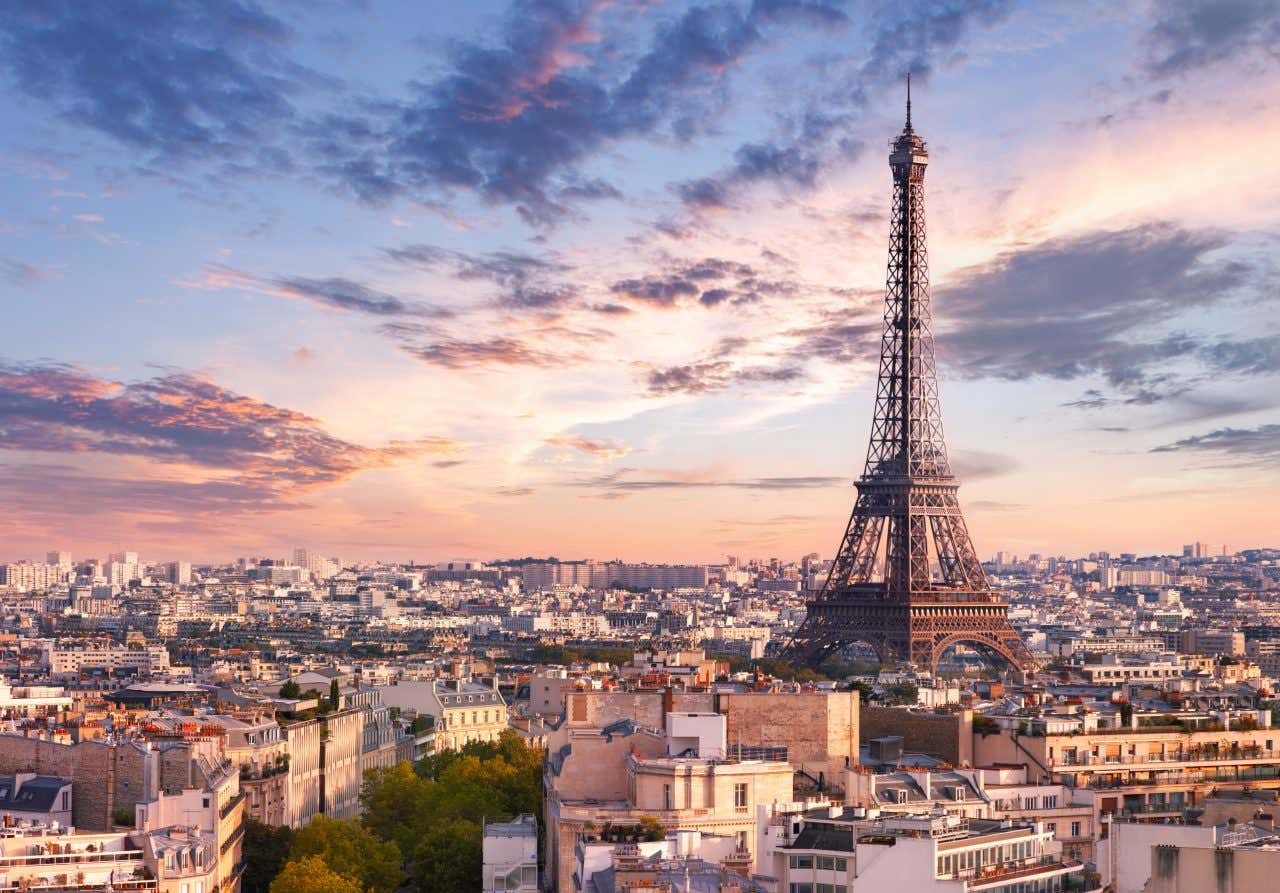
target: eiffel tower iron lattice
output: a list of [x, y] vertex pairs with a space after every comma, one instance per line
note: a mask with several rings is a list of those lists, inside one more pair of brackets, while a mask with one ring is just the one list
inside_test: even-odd
[[960, 642], [1007, 662], [1017, 672], [1033, 671], [1036, 662], [1007, 618], [1007, 606], [992, 590], [969, 537], [957, 496], [959, 484], [951, 471], [943, 433], [932, 335], [925, 224], [924, 175], [928, 157], [926, 143], [912, 130], [909, 80], [905, 130], [891, 142], [890, 164], [894, 183], [883, 334], [873, 421], [865, 468], [856, 483], [857, 497], [843, 540], [822, 591], [807, 605], [807, 618], [787, 646], [786, 657], [814, 667], [829, 655], [857, 641], [874, 647], [881, 660], [902, 659], [934, 671], [945, 650]]

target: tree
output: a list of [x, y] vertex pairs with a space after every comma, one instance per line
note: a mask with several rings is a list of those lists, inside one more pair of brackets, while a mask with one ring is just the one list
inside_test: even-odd
[[312, 856], [288, 861], [280, 873], [270, 884], [269, 893], [362, 893], [360, 885], [334, 871], [319, 857]]
[[301, 691], [299, 684], [294, 679], [288, 679], [281, 687], [279, 691], [279, 697], [286, 699], [296, 699], [300, 697]]
[[902, 682], [886, 686], [884, 692], [884, 699], [887, 704], [896, 705], [913, 705], [918, 703], [918, 687], [912, 682]]
[[482, 874], [483, 848], [481, 824], [467, 820], [455, 819], [436, 824], [429, 828], [414, 851], [411, 876], [418, 889], [435, 893], [470, 893], [481, 888], [483, 881]]
[[339, 709], [341, 700], [340, 690], [338, 681], [336, 678], [331, 681], [329, 696], [330, 709], [335, 711]]
[[293, 830], [287, 826], [276, 827], [251, 819], [245, 819], [244, 825], [243, 858], [246, 866], [242, 883], [242, 893], [267, 893], [273, 879], [279, 874], [287, 859], [294, 836]]
[[853, 680], [849, 685], [850, 690], [857, 691], [860, 696], [860, 704], [867, 704], [874, 696], [874, 688], [869, 684], [860, 680]]
[[412, 767], [408, 762], [367, 772], [361, 794], [363, 828], [378, 839], [393, 842], [409, 857], [408, 882], [416, 888], [441, 893], [469, 893], [479, 887], [483, 822], [514, 818], [518, 813], [541, 813], [543, 750], [532, 748], [514, 731], [507, 731], [495, 742], [471, 742], [458, 751], [445, 751], [425, 758]]
[[382, 842], [368, 829], [353, 821], [332, 819], [322, 814], [316, 816], [307, 826], [297, 833], [290, 851], [290, 861], [309, 856], [320, 857], [330, 869], [355, 882], [370, 893], [394, 893], [401, 881], [401, 850], [395, 842]]

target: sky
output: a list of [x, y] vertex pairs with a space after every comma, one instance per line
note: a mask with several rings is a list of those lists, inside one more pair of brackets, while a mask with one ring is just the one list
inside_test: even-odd
[[1175, 552], [1195, 539], [1236, 549], [1280, 545], [1280, 150], [1280, 6], [1269, 0], [839, 2], [835, 0], [543, 0], [448, 2], [51, 1], [10, 6], [0, 26], [0, 560], [133, 549], [154, 560], [284, 554], [297, 545], [350, 559], [436, 560], [542, 555], [664, 561], [833, 554], [853, 502], [871, 423], [889, 228], [888, 141], [902, 129], [905, 73], [912, 72], [914, 128], [929, 142], [927, 189], [930, 265], [944, 422], [969, 526], [979, 553]]

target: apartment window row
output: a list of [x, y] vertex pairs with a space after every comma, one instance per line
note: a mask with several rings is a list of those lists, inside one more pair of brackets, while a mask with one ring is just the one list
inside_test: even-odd
[[807, 855], [790, 855], [789, 860], [789, 868], [794, 869], [806, 869], [833, 870], [843, 872], [847, 870], [847, 858], [805, 854]]
[[848, 889], [847, 885], [818, 883], [796, 883], [794, 882], [789, 884], [789, 893], [848, 893]]

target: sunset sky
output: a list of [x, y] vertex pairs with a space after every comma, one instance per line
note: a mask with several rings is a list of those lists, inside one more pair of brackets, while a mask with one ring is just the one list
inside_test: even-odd
[[928, 226], [943, 417], [978, 552], [1175, 551], [1192, 539], [1239, 548], [1280, 544], [1280, 9], [1272, 0], [1098, 3], [585, 0], [581, 2], [62, 2], [10, 6], [0, 19], [0, 561], [67, 547], [78, 557], [129, 547], [149, 558], [211, 560], [309, 547], [347, 558], [443, 559], [546, 555], [668, 561], [833, 553], [852, 503], [870, 426], [889, 225], [887, 143], [902, 127], [905, 72], [913, 72], [914, 126], [929, 143]]

